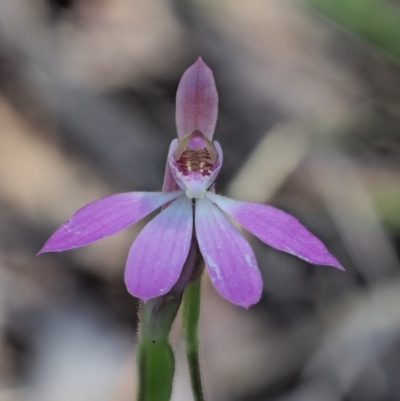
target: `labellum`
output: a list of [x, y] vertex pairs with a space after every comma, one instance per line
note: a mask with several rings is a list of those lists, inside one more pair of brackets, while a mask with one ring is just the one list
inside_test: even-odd
[[203, 198], [207, 190], [213, 183], [222, 165], [222, 152], [218, 143], [212, 142], [207, 138], [203, 134], [199, 129], [194, 131], [171, 145], [171, 153], [169, 159], [170, 168], [175, 179], [180, 188], [186, 191], [186, 195], [191, 199], [196, 198]]

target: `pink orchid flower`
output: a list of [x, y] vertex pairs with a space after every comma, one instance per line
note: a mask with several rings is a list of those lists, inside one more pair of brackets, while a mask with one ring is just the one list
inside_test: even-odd
[[115, 194], [90, 203], [79, 210], [52, 235], [40, 252], [62, 251], [82, 246], [115, 233], [135, 223], [163, 205], [168, 205], [140, 233], [130, 249], [125, 272], [125, 281], [129, 292], [144, 301], [168, 293], [177, 281], [189, 252], [193, 229], [213, 284], [220, 294], [233, 303], [247, 308], [259, 300], [262, 292], [262, 280], [253, 251], [247, 241], [226, 215], [230, 216], [246, 229], [268, 245], [294, 255], [311, 263], [332, 266], [344, 270], [319, 239], [312, 234], [295, 218], [276, 208], [266, 205], [229, 199], [214, 193], [211, 188], [222, 166], [222, 151], [219, 143], [212, 140], [218, 114], [218, 96], [212, 72], [200, 57], [184, 74], [178, 87], [176, 117], [178, 138], [172, 141], [168, 156], [164, 192], [136, 192]]

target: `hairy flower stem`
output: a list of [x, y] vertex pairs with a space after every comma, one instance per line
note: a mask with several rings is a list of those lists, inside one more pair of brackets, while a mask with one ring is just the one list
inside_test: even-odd
[[137, 401], [170, 401], [171, 397], [175, 370], [175, 358], [170, 344], [168, 338], [182, 299], [181, 295], [176, 297], [167, 295], [162, 297], [153, 299], [142, 305], [140, 313], [140, 322], [139, 339], [137, 359], [139, 380]]
[[183, 326], [186, 343], [186, 352], [192, 389], [195, 401], [204, 401], [204, 396], [201, 378], [199, 358], [199, 350], [198, 327], [200, 312], [201, 288], [201, 277], [199, 276], [188, 284], [184, 292], [183, 299]]

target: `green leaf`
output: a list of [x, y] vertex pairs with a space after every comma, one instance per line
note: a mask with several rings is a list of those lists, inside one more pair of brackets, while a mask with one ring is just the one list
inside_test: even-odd
[[399, 7], [384, 0], [302, 0], [319, 11], [329, 18], [346, 28], [356, 35], [376, 46], [386, 53], [400, 62], [400, 9]]
[[172, 393], [174, 373], [175, 373], [175, 358], [168, 337], [180, 305], [182, 297], [165, 296], [153, 299], [142, 305], [140, 316], [140, 325], [138, 350], [137, 359], [139, 380], [137, 401], [170, 401]]

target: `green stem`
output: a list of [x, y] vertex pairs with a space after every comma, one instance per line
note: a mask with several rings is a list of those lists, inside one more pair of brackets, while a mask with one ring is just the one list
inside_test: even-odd
[[[203, 263], [194, 234], [187, 259], [184, 264], [180, 278], [170, 292], [160, 297], [152, 299], [142, 305], [140, 316], [140, 324], [138, 350], [137, 358], [138, 372], [138, 394], [137, 401], [170, 401], [172, 391], [175, 368], [175, 358], [170, 344], [168, 338], [174, 321], [182, 300], [182, 295], [191, 277], [198, 277], [201, 273], [204, 264]], [[198, 310], [195, 329], [197, 333]]]
[[170, 344], [168, 338], [170, 332], [181, 302], [181, 297], [166, 297], [162, 297], [153, 299], [142, 305], [140, 316], [140, 324], [137, 360], [139, 380], [137, 401], [170, 401], [172, 392], [173, 381], [175, 370], [175, 358]]
[[183, 326], [186, 343], [186, 350], [192, 389], [195, 401], [205, 401], [202, 385], [199, 358], [199, 350], [198, 327], [200, 312], [201, 288], [201, 277], [199, 277], [189, 283], [184, 292], [183, 301]]

